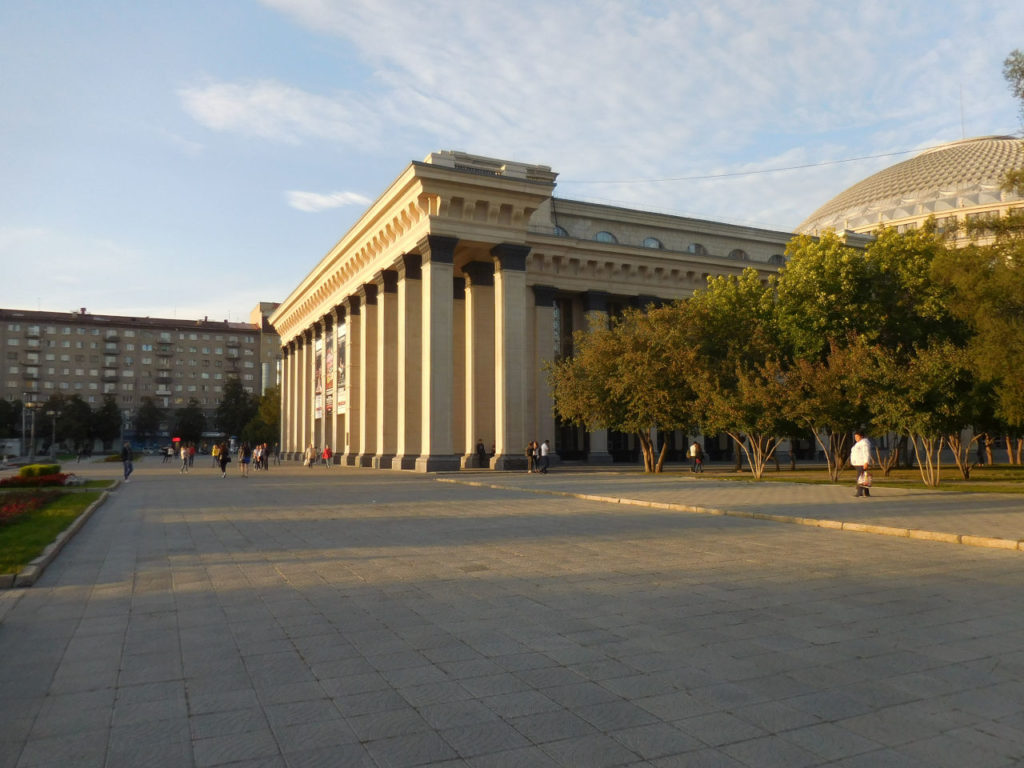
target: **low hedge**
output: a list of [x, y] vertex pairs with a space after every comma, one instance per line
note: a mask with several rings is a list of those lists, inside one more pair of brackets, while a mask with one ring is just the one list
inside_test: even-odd
[[64, 486], [69, 475], [63, 473], [55, 472], [50, 474], [33, 476], [13, 476], [0, 480], [0, 487], [9, 488], [24, 488], [48, 486]]
[[59, 474], [60, 468], [60, 464], [31, 464], [23, 466], [19, 470], [19, 476], [23, 478], [37, 477], [42, 476]]

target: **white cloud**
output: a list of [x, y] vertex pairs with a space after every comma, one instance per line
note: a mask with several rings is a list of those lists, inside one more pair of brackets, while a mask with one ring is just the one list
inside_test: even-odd
[[272, 80], [262, 80], [253, 82], [229, 83], [210, 81], [192, 87], [180, 89], [178, 93], [184, 108], [193, 118], [210, 129], [296, 144], [308, 138], [324, 139], [356, 145], [371, 144], [377, 118], [361, 102], [361, 97], [349, 93], [331, 97], [318, 95]]
[[334, 192], [327, 194], [292, 190], [286, 193], [289, 206], [298, 210], [306, 212], [315, 212], [352, 205], [367, 206], [372, 202], [368, 197], [351, 192]]

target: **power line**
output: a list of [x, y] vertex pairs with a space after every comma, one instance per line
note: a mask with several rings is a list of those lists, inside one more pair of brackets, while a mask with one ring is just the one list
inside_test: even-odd
[[924, 150], [916, 149], [911, 149], [886, 153], [784, 167], [776, 168], [715, 174], [675, 177], [623, 180], [569, 180], [559, 179], [559, 184], [629, 184], [708, 180], [735, 177], [740, 177], [835, 165], [871, 159], [891, 157], [919, 152]]

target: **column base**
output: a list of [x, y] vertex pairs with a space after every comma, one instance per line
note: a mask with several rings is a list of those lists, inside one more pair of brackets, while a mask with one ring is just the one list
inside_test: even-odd
[[613, 463], [613, 457], [607, 452], [601, 451], [603, 452], [592, 452], [588, 453], [586, 461], [587, 464], [601, 465], [609, 465]]
[[460, 457], [456, 455], [441, 455], [437, 456], [421, 456], [416, 459], [415, 464], [415, 471], [420, 472], [455, 471], [460, 470]]
[[490, 459], [485, 459], [485, 463], [481, 464], [477, 454], [474, 452], [465, 455], [461, 457], [461, 469], [482, 468], [490, 468]]
[[392, 469], [395, 456], [392, 454], [379, 454], [373, 457], [371, 466], [375, 469]]
[[503, 454], [497, 454], [491, 459], [490, 464], [491, 469], [502, 471], [525, 471], [528, 467], [526, 455]]
[[391, 468], [395, 470], [413, 470], [416, 466], [416, 461], [418, 457], [413, 455], [397, 455], [392, 460]]
[[352, 454], [346, 453], [341, 456], [339, 460], [339, 464], [343, 466], [359, 466], [357, 462], [358, 457], [356, 454]]
[[372, 466], [374, 457], [374, 455], [368, 454], [359, 454], [356, 458], [354, 466], [359, 467], [364, 467], [368, 468]]

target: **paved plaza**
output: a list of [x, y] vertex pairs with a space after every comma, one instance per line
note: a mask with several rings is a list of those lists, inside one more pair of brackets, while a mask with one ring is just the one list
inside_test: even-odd
[[[105, 502], [32, 588], [0, 591], [0, 768], [40, 766], [458, 766], [462, 767], [629, 766], [819, 766], [1010, 766], [1024, 760], [1024, 552], [577, 498], [569, 494], [847, 520], [1006, 538], [1024, 538], [1022, 498], [879, 488], [871, 501], [852, 499], [852, 487], [745, 484], [704, 477], [561, 471], [545, 477], [481, 472], [445, 476], [290, 465], [226, 480], [200, 461], [189, 475], [149, 458]], [[116, 476], [118, 465], [90, 465], [84, 472]]]

